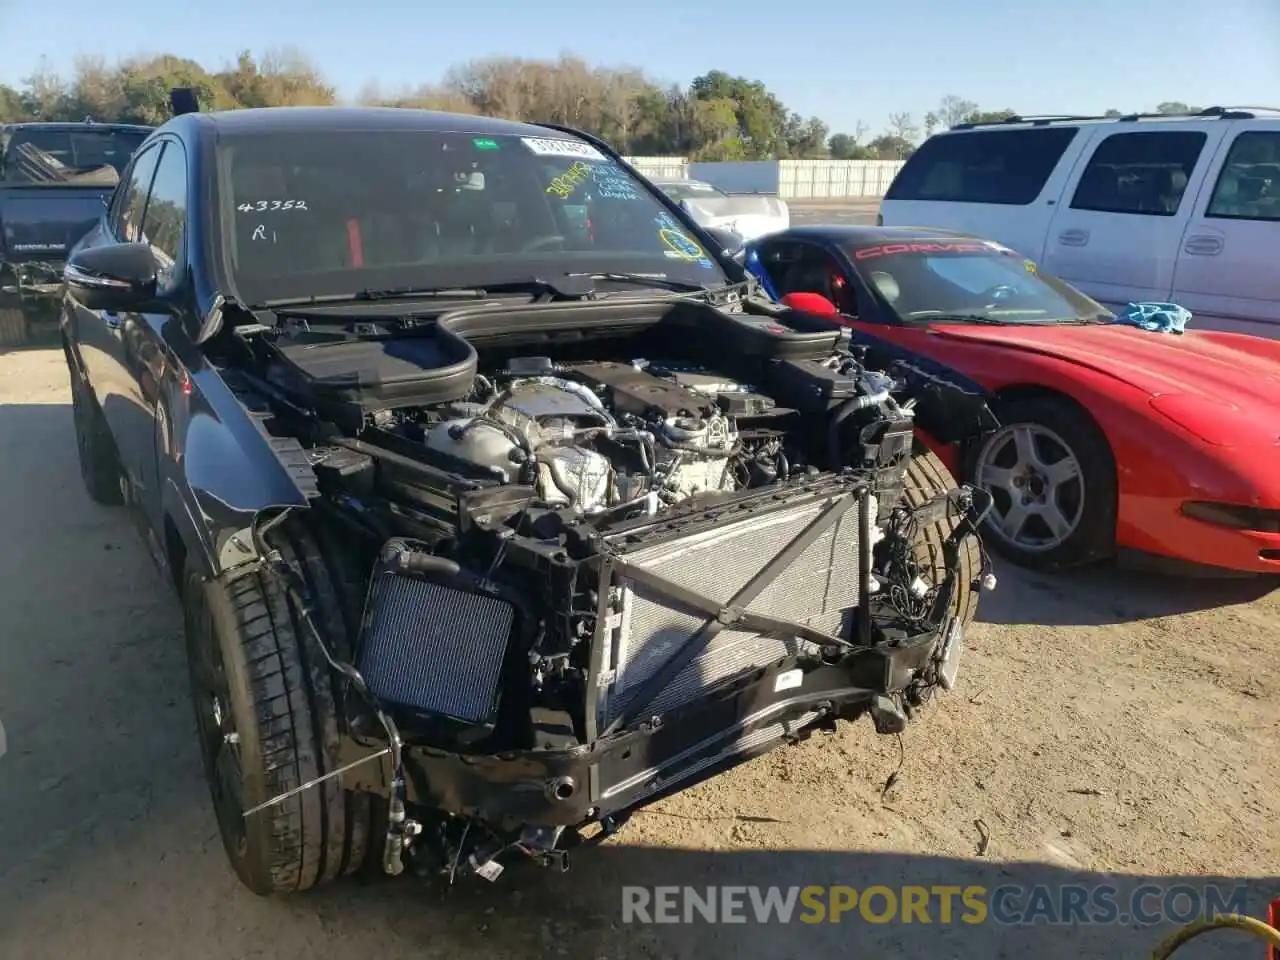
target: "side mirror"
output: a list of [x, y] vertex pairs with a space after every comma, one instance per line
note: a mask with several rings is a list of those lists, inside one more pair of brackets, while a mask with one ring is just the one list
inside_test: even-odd
[[783, 305], [799, 311], [826, 317], [839, 317], [839, 311], [834, 303], [821, 294], [809, 292], [796, 292], [784, 295], [780, 300]]
[[91, 310], [118, 311], [136, 310], [150, 304], [156, 296], [157, 282], [157, 264], [150, 245], [141, 243], [124, 243], [84, 249], [75, 253], [67, 263], [63, 272], [69, 291], [82, 305]]

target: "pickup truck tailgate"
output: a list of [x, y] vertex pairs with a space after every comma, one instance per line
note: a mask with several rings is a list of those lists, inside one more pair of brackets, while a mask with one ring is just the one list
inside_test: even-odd
[[0, 187], [0, 258], [12, 264], [33, 261], [60, 261], [65, 259], [68, 250], [94, 226], [102, 212], [104, 202], [113, 190], [106, 187], [81, 187], [44, 184], [11, 184]]

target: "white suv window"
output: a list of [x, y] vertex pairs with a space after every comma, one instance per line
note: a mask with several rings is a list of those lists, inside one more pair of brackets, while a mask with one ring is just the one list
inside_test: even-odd
[[1206, 216], [1214, 218], [1274, 221], [1280, 220], [1280, 132], [1243, 132], [1234, 140], [1208, 206]]
[[1079, 128], [1072, 126], [1051, 126], [1040, 128], [1009, 130], [992, 130], [939, 134], [928, 139], [908, 160], [891, 185], [886, 200], [931, 201], [1027, 205], [1036, 199]]
[[1102, 212], [1171, 217], [1176, 214], [1193, 170], [1207, 140], [1207, 135], [1200, 131], [1145, 131], [1113, 134], [1105, 138], [1095, 150], [1081, 178], [1071, 202], [1072, 209]]

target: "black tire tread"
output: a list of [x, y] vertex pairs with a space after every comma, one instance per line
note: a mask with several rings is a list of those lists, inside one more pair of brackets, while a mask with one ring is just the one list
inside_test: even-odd
[[[246, 767], [257, 754], [255, 769], [245, 771], [245, 804], [253, 805], [327, 773], [335, 767], [339, 742], [339, 711], [334, 673], [280, 583], [269, 573], [253, 572], [226, 583], [215, 582], [210, 589], [221, 594], [233, 637], [223, 638], [224, 656], [237, 655], [225, 647], [234, 643], [248, 679], [256, 749], [244, 749], [249, 730], [240, 732]], [[335, 777], [259, 813], [266, 828], [250, 834], [250, 850], [236, 871], [250, 888], [261, 894], [300, 893], [358, 871], [370, 850], [371, 816], [368, 795], [346, 791]], [[299, 521], [290, 520], [271, 537], [271, 544], [304, 578], [319, 627], [329, 643], [343, 652], [348, 646], [349, 609], [357, 579], [330, 575], [330, 565], [341, 568], [341, 560], [325, 563], [315, 536]]]
[[10, 307], [0, 307], [0, 348], [7, 348], [24, 346], [28, 341], [28, 328], [24, 311], [20, 308]]
[[[918, 446], [907, 468], [903, 498], [909, 507], [916, 507], [957, 486], [953, 475], [937, 456], [923, 447]], [[960, 545], [959, 566], [953, 610], [966, 628], [976, 616], [980, 592], [974, 585], [982, 570], [981, 551], [975, 537], [969, 537]], [[920, 541], [915, 545], [917, 562], [932, 569], [934, 581], [940, 584], [946, 573], [942, 545], [960, 520], [957, 515], [922, 528]]]

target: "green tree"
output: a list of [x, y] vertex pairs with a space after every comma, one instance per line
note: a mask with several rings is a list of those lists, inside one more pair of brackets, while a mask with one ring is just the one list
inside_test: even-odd
[[828, 141], [828, 152], [832, 159], [854, 160], [875, 159], [874, 153], [868, 147], [860, 145], [858, 135], [838, 133], [831, 136]]
[[1202, 108], [1189, 105], [1183, 102], [1177, 101], [1169, 101], [1158, 104], [1156, 108], [1156, 113], [1168, 115], [1195, 113], [1200, 112]]

